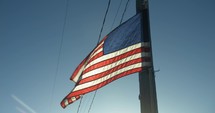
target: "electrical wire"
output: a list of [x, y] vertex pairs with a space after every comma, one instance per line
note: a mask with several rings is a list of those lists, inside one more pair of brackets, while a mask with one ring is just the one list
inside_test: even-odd
[[101, 36], [104, 26], [106, 19], [107, 13], [108, 13], [111, 1], [112, 0], [109, 0], [108, 4], [105, 15], [103, 21], [102, 25], [99, 36], [97, 44], [99, 44], [99, 43]]
[[54, 77], [54, 81], [51, 93], [51, 98], [50, 96], [51, 100], [50, 99], [49, 113], [53, 112], [51, 110], [51, 109], [53, 102], [54, 92], [56, 85], [56, 81], [59, 70], [60, 58], [61, 56], [63, 43], [65, 31], [66, 22], [68, 14], [67, 15], [68, 11], [68, 0], [65, 1], [66, 6], [65, 11], [66, 9], [65, 13], [63, 26], [61, 36], [60, 45], [59, 52], [57, 58], [57, 64], [55, 73]]
[[79, 113], [80, 108], [82, 101], [83, 97], [82, 95], [80, 101], [77, 111], [77, 113]]
[[[108, 13], [111, 1], [112, 0], [109, 0], [107, 8], [105, 14], [102, 25], [99, 36], [97, 44], [99, 44], [101, 36], [104, 26], [106, 19], [106, 17]], [[93, 98], [91, 102], [90, 106], [88, 110], [88, 113], [90, 113], [90, 111], [92, 107], [95, 97], [97, 93], [97, 90], [95, 90], [95, 94], [94, 92]]]
[[90, 111], [92, 107], [94, 101], [97, 93], [97, 90], [95, 90], [95, 93], [94, 93], [92, 101], [88, 110], [88, 113], [90, 113]]
[[127, 9], [128, 4], [130, 0], [127, 0], [127, 2], [123, 13], [121, 18], [120, 23], [121, 24], [124, 17], [124, 15]]
[[119, 12], [120, 6], [121, 8], [122, 1], [123, 0], [121, 0], [117, 10], [117, 12], [114, 18], [113, 22], [111, 26], [111, 31], [112, 29], [114, 24], [117, 16]]
[[[107, 8], [105, 14], [102, 25], [99, 35], [97, 44], [99, 44], [102, 32], [103, 32], [103, 30], [106, 19], [109, 9], [111, 1], [112, 0], [109, 0]], [[97, 91], [96, 89], [93, 95], [92, 102], [91, 100], [90, 106], [88, 110], [88, 113], [90, 113], [90, 111], [92, 107], [94, 101], [97, 93]], [[128, 0], [125, 7], [124, 11], [121, 18], [120, 23], [121, 24], [124, 17], [124, 15], [126, 11], [128, 4], [129, 0]], [[117, 12], [114, 18], [114, 22], [112, 23], [111, 30], [112, 28], [112, 27], [118, 14], [120, 6], [121, 6], [122, 0], [121, 0], [119, 6], [117, 10]], [[82, 95], [80, 101], [77, 111], [77, 113], [79, 113], [83, 97]], [[62, 48], [62, 44], [61, 47], [59, 48]], [[65, 20], [66, 22], [66, 19]], [[64, 25], [65, 27], [65, 24]], [[64, 30], [63, 31], [64, 33]], [[62, 36], [63, 38], [63, 35]]]
[[[101, 37], [101, 33], [102, 33], [106, 18], [110, 5], [111, 0], [109, 0], [107, 10], [106, 8], [105, 18], [104, 16], [102, 27], [100, 31], [98, 42], [97, 44], [99, 44], [100, 39]], [[88, 110], [88, 113], [90, 113], [90, 111], [92, 107], [94, 101], [97, 93], [97, 90], [95, 90], [95, 92], [93, 96], [93, 98], [91, 102], [90, 106]], [[120, 23], [121, 24], [124, 17], [124, 15], [128, 6], [129, 0], [127, 2], [124, 10], [121, 18]], [[121, 1], [120, 4], [121, 6]], [[119, 11], [119, 8], [118, 9]], [[117, 12], [118, 14], [118, 11]], [[116, 19], [116, 16], [115, 17]], [[115, 22], [115, 19], [114, 20]]]

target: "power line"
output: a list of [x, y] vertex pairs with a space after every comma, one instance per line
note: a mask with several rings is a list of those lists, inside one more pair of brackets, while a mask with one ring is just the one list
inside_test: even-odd
[[[97, 44], [99, 44], [99, 42], [101, 37], [101, 33], [102, 33], [106, 18], [110, 5], [111, 0], [109, 0], [107, 9], [106, 10], [106, 11], [103, 21], [102, 27], [100, 31], [98, 42]], [[88, 110], [88, 113], [90, 113], [90, 111], [92, 107], [93, 103], [97, 93], [97, 90], [95, 90], [95, 92], [93, 96], [93, 98], [91, 102], [90, 106]], [[127, 2], [124, 10], [121, 18], [120, 23], [121, 24], [124, 17], [124, 15], [126, 11], [129, 1], [129, 0]], [[118, 7], [117, 14], [119, 9]], [[121, 1], [120, 4], [121, 6]], [[115, 15], [115, 17], [116, 17], [116, 16]], [[115, 22], [115, 19], [114, 20]]]
[[77, 111], [77, 113], [79, 113], [80, 108], [82, 101], [83, 97], [82, 95], [80, 101]]
[[88, 110], [88, 113], [90, 113], [90, 111], [92, 107], [95, 97], [97, 93], [97, 90], [95, 90], [95, 93], [94, 93], [92, 101]]
[[120, 23], [121, 24], [124, 17], [124, 15], [127, 9], [128, 4], [130, 0], [127, 0], [127, 2], [123, 13], [121, 18]]
[[111, 26], [111, 31], [112, 29], [114, 24], [117, 16], [122, 3], [122, 0], [121, 0], [117, 10], [117, 12], [114, 18], [113, 22]]
[[[107, 8], [105, 14], [102, 25], [99, 36], [97, 44], [99, 44], [101, 36], [104, 26], [106, 19], [107, 13], [108, 13], [111, 1], [112, 0], [109, 0]], [[91, 108], [93, 104], [97, 91], [98, 90], [96, 90], [93, 96], [93, 98], [91, 102], [90, 106], [88, 110], [88, 113], [90, 113]]]
[[[106, 19], [109, 9], [111, 1], [112, 0], [109, 0], [107, 8], [105, 14], [102, 25], [99, 35], [97, 44], [99, 44], [101, 36], [104, 26]], [[97, 93], [97, 91], [96, 89], [94, 95], [93, 93], [93, 98], [90, 104], [90, 106], [88, 110], [88, 113], [90, 113], [90, 111], [92, 107], [94, 101]], [[125, 7], [124, 11], [121, 18], [120, 24], [121, 24], [124, 17], [124, 15], [126, 11], [128, 4], [129, 0], [128, 0]], [[119, 6], [117, 10], [117, 12], [115, 16], [114, 21], [112, 25], [112, 27], [114, 23], [117, 15], [118, 15], [118, 12], [121, 5], [122, 0], [121, 0]], [[77, 113], [80, 111], [80, 107], [82, 102], [82, 98], [83, 98], [82, 96], [78, 107]]]
[[66, 22], [68, 14], [67, 15], [68, 11], [68, 0], [65, 1], [66, 6], [65, 11], [66, 9], [65, 13], [63, 26], [62, 31], [61, 37], [60, 44], [59, 52], [57, 58], [57, 64], [55, 73], [54, 78], [54, 82], [51, 93], [51, 98], [50, 102], [49, 113], [51, 113], [51, 109], [53, 102], [54, 91], [56, 86], [56, 81], [59, 70], [60, 58], [61, 56], [63, 43], [65, 31]]
[[109, 0], [107, 9], [106, 10], [106, 11], [103, 21], [102, 25], [99, 36], [97, 44], [99, 44], [99, 43], [103, 29], [106, 19], [107, 13], [108, 13], [111, 1], [112, 0]]

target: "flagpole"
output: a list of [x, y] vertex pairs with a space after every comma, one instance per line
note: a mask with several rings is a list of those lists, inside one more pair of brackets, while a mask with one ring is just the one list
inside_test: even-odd
[[[152, 67], [145, 70], [139, 73], [139, 83], [140, 93], [139, 97], [140, 101], [141, 113], [158, 113], [157, 102], [156, 92], [156, 88], [154, 72], [153, 63], [152, 54], [152, 50], [151, 48], [151, 53]], [[149, 42], [151, 46], [150, 26], [149, 21], [149, 15], [148, 0], [136, 0], [136, 9], [137, 13], [141, 12], [142, 14], [141, 27], [142, 25], [142, 31], [141, 35], [143, 39], [144, 36], [144, 41], [147, 42]]]

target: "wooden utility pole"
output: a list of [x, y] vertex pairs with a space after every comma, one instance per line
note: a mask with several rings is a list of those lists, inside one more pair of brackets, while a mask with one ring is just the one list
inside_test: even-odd
[[[152, 67], [149, 68], [139, 73], [139, 81], [140, 93], [139, 97], [140, 101], [141, 113], [158, 113], [157, 102], [156, 92], [156, 88], [154, 72], [152, 54], [152, 50], [151, 48], [151, 53]], [[137, 13], [142, 13], [141, 28], [142, 26], [142, 33], [141, 35], [145, 42], [149, 42], [151, 46], [150, 26], [149, 21], [149, 15], [148, 0], [136, 0], [136, 9]]]

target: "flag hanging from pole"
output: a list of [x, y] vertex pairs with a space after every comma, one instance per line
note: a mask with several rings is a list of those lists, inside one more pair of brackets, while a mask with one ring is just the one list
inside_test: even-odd
[[61, 105], [64, 109], [68, 105], [79, 99], [83, 95], [92, 91], [94, 91], [102, 87], [115, 80], [125, 76], [133, 73], [142, 71], [143, 69], [151, 66], [150, 51], [150, 42], [144, 42], [144, 38], [141, 38], [141, 13], [137, 14], [119, 26], [102, 39], [100, 42], [90, 53], [78, 66], [72, 75], [70, 79], [76, 83], [76, 84], [72, 91], [62, 100]]

